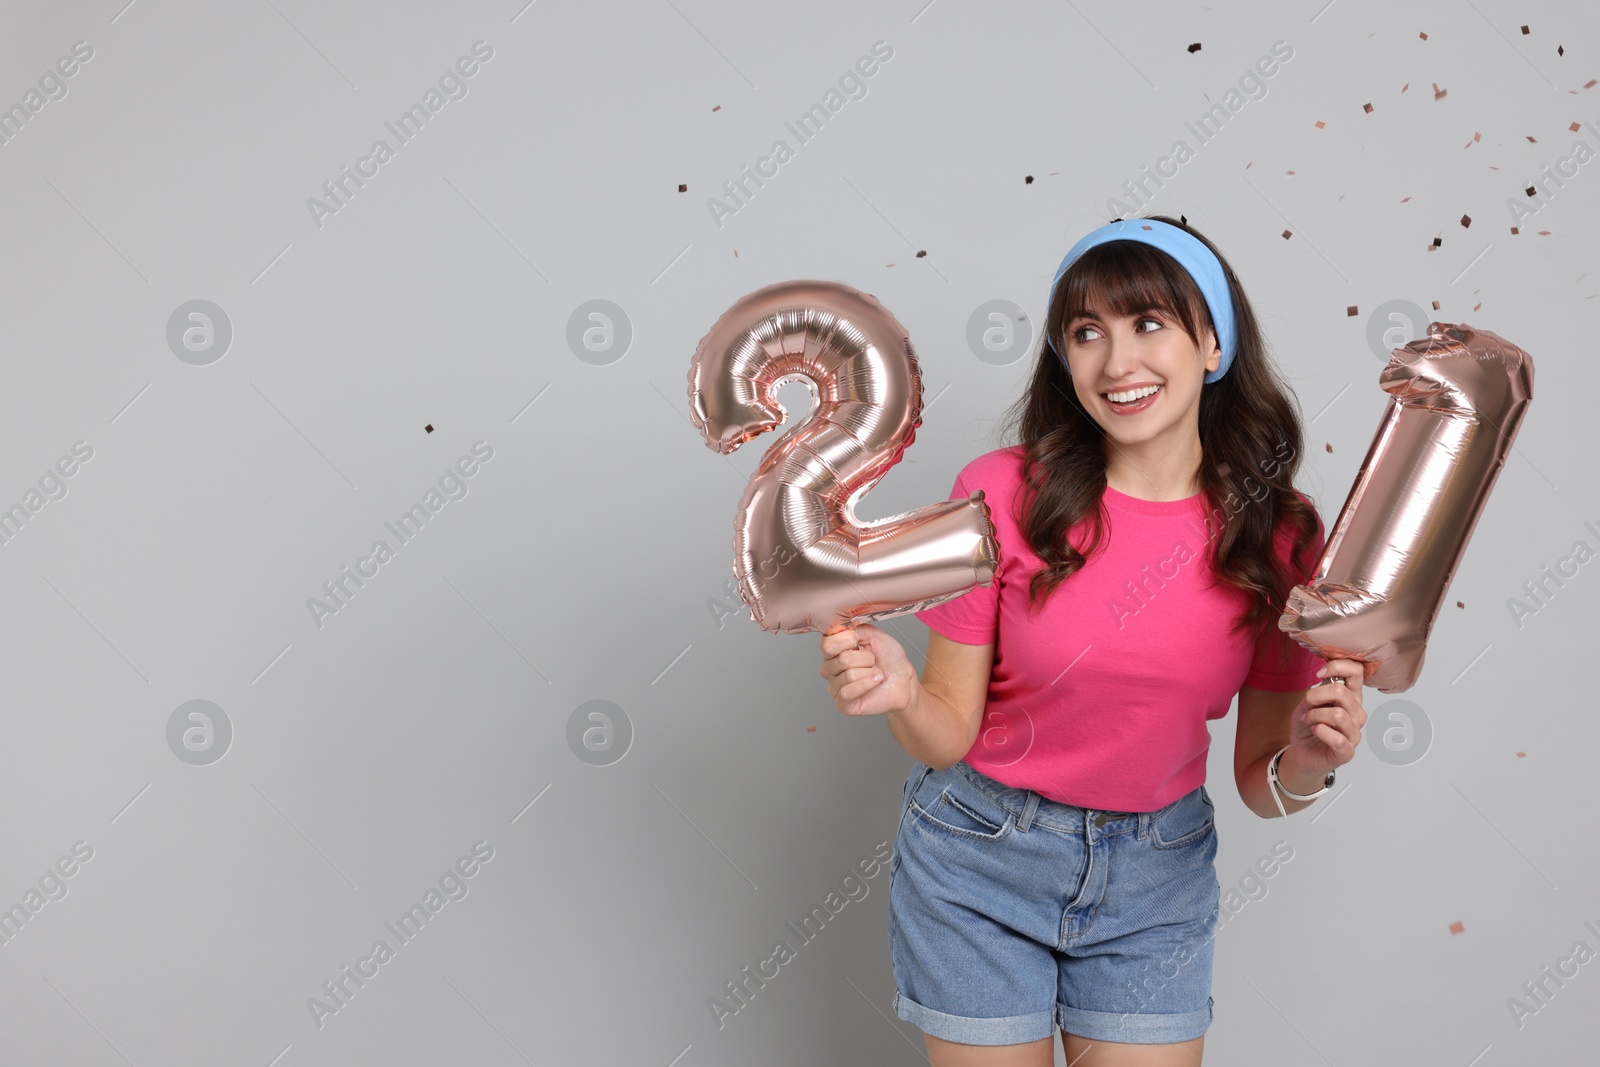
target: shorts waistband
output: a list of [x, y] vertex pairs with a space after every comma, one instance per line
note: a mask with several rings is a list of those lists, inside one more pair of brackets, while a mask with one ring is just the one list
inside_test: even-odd
[[1026, 833], [1036, 822], [1059, 830], [1082, 833], [1090, 821], [1098, 830], [1119, 819], [1137, 819], [1138, 836], [1143, 839], [1153, 812], [1121, 812], [1079, 807], [1045, 798], [1035, 790], [1009, 786], [983, 774], [963, 759], [950, 766], [975, 788], [984, 793], [1017, 817], [1016, 830]]

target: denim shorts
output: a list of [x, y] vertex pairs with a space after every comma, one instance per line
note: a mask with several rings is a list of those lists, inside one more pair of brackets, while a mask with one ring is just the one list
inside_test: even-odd
[[970, 1045], [1006, 1045], [1053, 1037], [1058, 1028], [1091, 1040], [1152, 1044], [1188, 1041], [1205, 1033], [1211, 1023], [1213, 944], [1221, 892], [1214, 865], [1217, 848], [1213, 805], [1204, 784], [1154, 813], [1111, 813], [1058, 803], [1030, 790], [1008, 787], [960, 761], [940, 771], [916, 762], [904, 785], [901, 817], [889, 868], [888, 935], [896, 987], [894, 1013], [932, 1036]]

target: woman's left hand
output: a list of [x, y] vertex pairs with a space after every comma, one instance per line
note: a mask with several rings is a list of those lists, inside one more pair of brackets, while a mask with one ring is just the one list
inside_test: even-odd
[[1320, 683], [1309, 688], [1292, 716], [1290, 746], [1280, 760], [1280, 774], [1289, 768], [1306, 777], [1320, 778], [1353, 758], [1367, 717], [1361, 701], [1361, 687], [1366, 677], [1364, 663], [1349, 659], [1332, 659], [1317, 672], [1319, 679], [1338, 675], [1345, 683]]

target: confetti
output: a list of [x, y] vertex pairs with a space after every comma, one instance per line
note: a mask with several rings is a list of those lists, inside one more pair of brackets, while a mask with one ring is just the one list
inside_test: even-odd
[[1358, 306], [1354, 305], [1347, 306], [1347, 317], [1355, 317], [1358, 313]]
[[1325, 443], [1325, 449], [1330, 455], [1333, 451], [1331, 443]]
[[1406, 83], [1402, 88], [1401, 93], [1404, 93], [1409, 87], [1409, 83]]
[[1481, 309], [1482, 305], [1481, 302], [1473, 306], [1475, 307], [1472, 309], [1476, 312]]
[[1538, 235], [1550, 235], [1552, 231], [1546, 230], [1540, 230], [1542, 231], [1537, 231]]
[[1470, 227], [1471, 221], [1470, 217], [1464, 214], [1461, 218], [1460, 223], [1463, 228], [1467, 228]]
[[1530, 135], [1525, 135], [1527, 140], [1531, 143], [1538, 143], [1534, 137]]
[[807, 726], [807, 732], [816, 732], [816, 727], [814, 726]]
[[1459, 921], [1455, 921], [1450, 924], [1449, 929], [1452, 934], [1459, 934], [1464, 931], [1464, 927], [1463, 923]]
[[1459, 600], [1456, 603], [1456, 607], [1464, 609], [1464, 603]]
[[1432, 247], [1436, 248], [1442, 246], [1442, 237], [1435, 237], [1432, 243]]
[[678, 187], [678, 192], [682, 193], [687, 191], [687, 184], [680, 183]]
[[1519, 227], [1514, 226], [1509, 228], [1512, 235], [1516, 235], [1519, 234]]
[[1406, 203], [1412, 198], [1409, 196], [1402, 198], [1401, 203]]
[[1434, 99], [1437, 100], [1442, 98], [1447, 94], [1447, 90], [1440, 89], [1436, 83], [1431, 83], [1434, 91]]
[[1574, 132], [1578, 131], [1581, 127], [1580, 123], [1575, 121], [1568, 126], [1570, 131]]
[[1526, 754], [1524, 751], [1517, 751], [1515, 755], [1519, 758], [1525, 758]]
[[1286, 240], [1291, 237], [1291, 231], [1287, 229], [1282, 232], [1282, 237]]
[[1564, 46], [1558, 46], [1558, 56], [1564, 56]]
[[1365, 113], [1370, 113], [1373, 111], [1373, 107], [1370, 102], [1363, 105]]
[[1435, 300], [1431, 302], [1431, 306], [1433, 310], [1440, 310], [1440, 301]]
[[1425, 41], [1428, 39], [1428, 35], [1424, 32], [1419, 32], [1419, 38]]
[[1296, 173], [1293, 169], [1285, 171], [1287, 175], [1292, 176]]
[[919, 250], [916, 254], [916, 258], [924, 258], [927, 254], [926, 250]]
[[1248, 162], [1245, 169], [1248, 170], [1253, 165], [1253, 161], [1249, 162]]
[[712, 108], [713, 112], [719, 111], [721, 109], [721, 105], [717, 105]]
[[1202, 46], [1200, 42], [1196, 42], [1188, 45], [1187, 51], [1192, 54], [1201, 50]]
[[1530, 28], [1526, 25], [1521, 25], [1521, 33], [1524, 35], [1530, 35]]
[[1032, 184], [1034, 180], [1033, 175], [1027, 175], [1024, 180], [1026, 184]]
[[1586, 89], [1592, 88], [1594, 86], [1598, 83], [1600, 83], [1600, 79], [1591, 79], [1590, 81], [1586, 82], [1583, 88]]
[[1322, 120], [1315, 121], [1315, 127], [1319, 129], [1325, 128], [1325, 124]]
[[425, 426], [425, 431], [428, 433], [432, 433], [434, 428], [430, 423]]

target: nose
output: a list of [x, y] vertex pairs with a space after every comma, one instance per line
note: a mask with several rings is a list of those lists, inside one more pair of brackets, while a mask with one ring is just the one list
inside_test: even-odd
[[1120, 336], [1120, 331], [1114, 328], [1107, 335], [1105, 339], [1106, 360], [1104, 373], [1108, 379], [1121, 379], [1131, 370], [1137, 367], [1138, 361], [1132, 336]]

